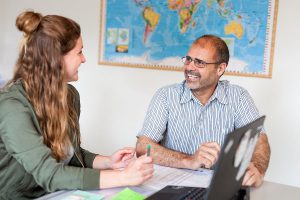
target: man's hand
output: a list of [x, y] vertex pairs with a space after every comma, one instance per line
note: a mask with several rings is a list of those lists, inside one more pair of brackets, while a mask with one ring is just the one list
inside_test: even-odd
[[265, 133], [261, 133], [260, 135], [257, 143], [250, 163], [248, 167], [242, 183], [245, 186], [252, 186], [257, 187], [259, 186], [263, 183], [263, 179], [269, 164], [270, 158], [270, 153], [271, 153], [269, 144], [267, 136]]
[[254, 165], [252, 162], [251, 162], [248, 167], [245, 174], [242, 184], [244, 186], [252, 186], [256, 187], [260, 186], [263, 182], [263, 179], [264, 175], [262, 175]]
[[221, 148], [219, 144], [215, 142], [209, 142], [207, 143], [203, 143], [191, 158], [191, 163], [190, 167], [193, 169], [197, 169], [203, 167], [207, 168], [211, 168], [216, 162], [219, 156], [219, 155]]

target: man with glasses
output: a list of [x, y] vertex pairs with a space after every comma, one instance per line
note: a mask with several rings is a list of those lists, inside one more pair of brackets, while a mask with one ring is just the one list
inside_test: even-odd
[[[178, 168], [197, 169], [201, 167], [210, 168], [216, 163], [222, 145], [226, 135], [235, 129], [243, 126], [261, 117], [249, 93], [244, 88], [219, 79], [224, 73], [229, 61], [229, 51], [225, 42], [219, 37], [212, 35], [205, 35], [195, 40], [188, 52], [182, 59], [185, 79], [182, 83], [164, 87], [158, 90], [154, 96], [148, 109], [143, 126], [137, 136], [137, 142], [136, 147], [138, 155], [144, 155], [148, 145], [151, 145], [151, 156], [155, 164]], [[270, 149], [266, 133], [261, 133], [258, 141], [250, 164], [248, 168], [243, 181], [243, 185], [248, 186], [260, 186], [267, 169], [270, 157]]]

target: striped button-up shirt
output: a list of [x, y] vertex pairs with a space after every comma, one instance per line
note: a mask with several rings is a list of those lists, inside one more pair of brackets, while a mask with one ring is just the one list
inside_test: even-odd
[[226, 135], [235, 129], [243, 126], [256, 119], [260, 116], [252, 98], [246, 90], [239, 86], [230, 84], [228, 81], [219, 81], [216, 89], [206, 105], [202, 105], [200, 101], [193, 95], [190, 89], [186, 85], [184, 80], [182, 83], [168, 86], [162, 88], [157, 91], [152, 99], [147, 112], [142, 129], [139, 131], [138, 136], [144, 135], [170, 149], [188, 154], [194, 154], [202, 143], [211, 142], [216, 142], [222, 145]]

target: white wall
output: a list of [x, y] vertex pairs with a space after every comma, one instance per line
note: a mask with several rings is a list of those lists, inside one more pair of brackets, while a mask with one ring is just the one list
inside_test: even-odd
[[[7, 77], [11, 76], [17, 55], [18, 44], [21, 34], [15, 27], [14, 23], [18, 14], [25, 9], [31, 8], [44, 14], [58, 14], [72, 18], [80, 24], [83, 32], [84, 50], [87, 61], [80, 69], [80, 80], [74, 84], [81, 94], [82, 111], [81, 124], [83, 145], [93, 151], [105, 154], [110, 154], [115, 150], [124, 146], [135, 146], [135, 134], [141, 127], [148, 104], [155, 91], [162, 86], [181, 81], [183, 77], [182, 73], [178, 72], [102, 66], [97, 64], [98, 55], [100, 6], [100, 0], [79, 1], [75, 0], [54, 1], [50, 0], [0, 0], [0, 69]], [[267, 114], [266, 127], [269, 137], [272, 152], [270, 165], [266, 176], [267, 180], [300, 187], [300, 137], [299, 133], [300, 105], [300, 96], [299, 89], [300, 81], [298, 74], [300, 74], [299, 59], [300, 40], [299, 42], [300, 28], [299, 24], [300, 14], [299, 10], [300, 1], [295, 0], [280, 1], [279, 7], [273, 73], [272, 79], [226, 76], [224, 78], [247, 88], [252, 95], [261, 113]]]

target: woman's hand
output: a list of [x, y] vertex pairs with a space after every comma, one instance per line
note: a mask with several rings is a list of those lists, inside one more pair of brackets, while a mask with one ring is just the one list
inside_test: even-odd
[[112, 154], [109, 158], [109, 168], [114, 169], [123, 168], [127, 166], [133, 159], [135, 154], [135, 148], [130, 147], [126, 147], [124, 148], [119, 150]]
[[99, 187], [102, 188], [107, 188], [125, 186], [135, 186], [141, 184], [151, 178], [153, 175], [154, 170], [152, 162], [152, 158], [144, 155], [136, 159], [131, 159], [131, 161], [125, 169], [121, 170], [102, 170], [100, 173], [100, 183]]
[[152, 162], [152, 158], [148, 156], [144, 155], [136, 159], [131, 161], [129, 165], [122, 171], [125, 179], [127, 182], [127, 184], [125, 185], [133, 186], [141, 184], [152, 177], [154, 172], [153, 164]]

